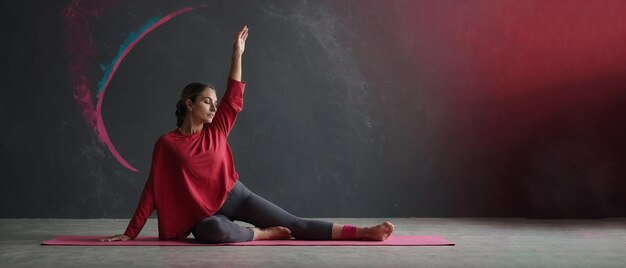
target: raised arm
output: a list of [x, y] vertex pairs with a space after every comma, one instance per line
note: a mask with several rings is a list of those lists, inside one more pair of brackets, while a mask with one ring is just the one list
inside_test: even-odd
[[233, 47], [233, 52], [229, 77], [230, 78], [237, 81], [241, 81], [242, 77], [242, 56], [244, 52], [245, 48], [245, 42], [248, 36], [248, 27], [244, 26], [236, 35]]
[[236, 35], [234, 41], [232, 58], [228, 82], [226, 90], [221, 102], [217, 109], [216, 113], [211, 126], [222, 132], [224, 136], [228, 136], [235, 122], [237, 115], [243, 108], [243, 94], [245, 87], [245, 83], [241, 82], [242, 76], [242, 56], [245, 49], [245, 42], [248, 36], [248, 27], [244, 26]]

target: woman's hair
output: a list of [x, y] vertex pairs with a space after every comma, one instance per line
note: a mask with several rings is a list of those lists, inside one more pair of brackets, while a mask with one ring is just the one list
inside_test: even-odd
[[179, 99], [176, 105], [176, 109], [175, 114], [177, 118], [177, 126], [180, 127], [182, 126], [187, 111], [185, 105], [185, 101], [189, 99], [194, 103], [198, 95], [207, 88], [209, 88], [215, 91], [215, 87], [211, 84], [197, 83], [190, 83], [184, 87], [182, 91]]

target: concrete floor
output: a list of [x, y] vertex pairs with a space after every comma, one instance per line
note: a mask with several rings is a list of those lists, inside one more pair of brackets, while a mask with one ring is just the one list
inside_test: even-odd
[[[0, 219], [0, 267], [30, 266], [45, 267], [77, 266], [82, 267], [105, 266], [126, 267], [130, 266], [147, 267], [173, 266], [244, 267], [626, 267], [626, 219], [622, 218], [595, 220], [535, 220], [515, 218], [396, 218], [391, 220], [396, 226], [396, 235], [425, 235], [436, 234], [456, 243], [456, 246], [424, 247], [266, 247], [222, 247], [210, 246], [170, 247], [166, 246], [144, 247], [106, 247], [42, 246], [41, 242], [57, 235], [110, 235], [122, 233], [128, 223], [128, 219]], [[380, 223], [384, 219], [322, 219], [340, 223], [351, 223], [368, 226]], [[150, 219], [140, 235], [157, 236], [156, 219]]]

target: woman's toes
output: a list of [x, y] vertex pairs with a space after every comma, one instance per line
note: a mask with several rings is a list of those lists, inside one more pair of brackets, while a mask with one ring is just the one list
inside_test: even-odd
[[279, 237], [281, 239], [290, 239], [291, 237], [291, 233], [290, 229], [286, 228], [287, 227], [278, 226], [277, 229], [279, 232], [278, 238]]
[[386, 227], [392, 231], [396, 228], [395, 227], [392, 223], [388, 222], [386, 222], [384, 223]]

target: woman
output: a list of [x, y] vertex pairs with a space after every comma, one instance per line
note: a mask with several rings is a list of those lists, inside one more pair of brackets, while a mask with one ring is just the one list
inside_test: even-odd
[[[358, 228], [353, 225], [343, 225], [317, 220], [306, 220], [293, 215], [248, 190], [238, 179], [239, 175], [235, 170], [232, 153], [226, 139], [235, 121], [237, 115], [242, 109], [245, 84], [241, 82], [242, 70], [241, 66], [245, 43], [249, 33], [248, 27], [244, 26], [236, 35], [227, 89], [218, 108], [216, 91], [213, 86], [197, 83], [188, 84], [182, 91], [176, 112], [178, 128], [160, 137], [154, 145], [151, 169], [137, 208], [124, 234], [104, 238], [99, 241], [123, 241], [135, 239], [155, 208], [158, 214], [159, 240], [185, 238], [192, 232], [196, 240], [208, 243], [224, 243], [257, 240], [287, 239], [326, 240], [385, 240], [393, 231], [394, 227], [389, 221], [373, 227]], [[244, 227], [233, 222], [236, 220], [252, 223], [256, 227]]]

